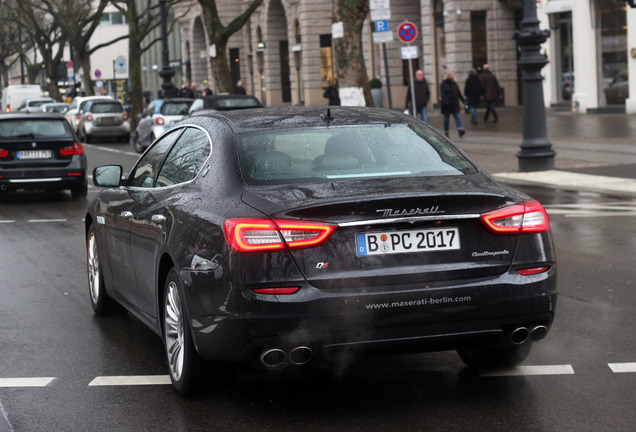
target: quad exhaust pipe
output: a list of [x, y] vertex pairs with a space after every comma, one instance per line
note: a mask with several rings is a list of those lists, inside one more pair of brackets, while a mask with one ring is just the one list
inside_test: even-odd
[[546, 336], [548, 332], [548, 328], [543, 325], [538, 325], [531, 328], [525, 327], [519, 327], [513, 330], [510, 335], [510, 341], [514, 344], [518, 345], [525, 343], [529, 339], [533, 341], [538, 341], [542, 339]]
[[299, 346], [292, 349], [288, 354], [280, 348], [274, 348], [263, 351], [260, 356], [260, 360], [262, 364], [268, 367], [276, 367], [281, 365], [287, 361], [294, 365], [303, 365], [309, 363], [313, 357], [313, 352], [309, 347], [303, 346]]

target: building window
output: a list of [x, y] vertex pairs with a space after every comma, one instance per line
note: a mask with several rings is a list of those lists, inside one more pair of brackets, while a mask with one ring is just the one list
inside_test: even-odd
[[329, 80], [333, 75], [332, 45], [332, 39], [331, 34], [324, 34], [320, 36], [320, 47], [321, 69], [321, 85], [324, 89], [329, 86]]
[[289, 66], [289, 48], [287, 39], [279, 42], [280, 56], [280, 68], [281, 78], [282, 98], [282, 102], [291, 102], [292, 99], [291, 94], [290, 67]]
[[473, 68], [477, 69], [488, 63], [487, 40], [486, 15], [486, 11], [471, 11], [471, 25], [472, 47]]
[[241, 80], [241, 74], [240, 63], [239, 48], [229, 48], [230, 62], [230, 70], [233, 84], [237, 84], [237, 81]]
[[120, 25], [127, 24], [125, 16], [119, 12], [104, 12], [101, 17], [100, 21], [100, 25]]

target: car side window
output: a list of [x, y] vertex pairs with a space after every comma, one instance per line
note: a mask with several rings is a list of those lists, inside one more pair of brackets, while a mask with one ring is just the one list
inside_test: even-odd
[[167, 153], [180, 135], [184, 132], [180, 129], [166, 134], [150, 148], [145, 153], [138, 162], [134, 169], [129, 176], [127, 185], [133, 187], [141, 187], [148, 188], [153, 187], [156, 175]]
[[210, 142], [207, 134], [201, 130], [196, 128], [187, 128], [173, 147], [165, 161], [157, 178], [156, 187], [169, 186], [186, 182], [195, 178], [198, 173], [202, 168], [210, 153]]

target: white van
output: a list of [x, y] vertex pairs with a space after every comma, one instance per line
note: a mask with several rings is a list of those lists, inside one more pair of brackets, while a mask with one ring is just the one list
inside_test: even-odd
[[33, 98], [43, 96], [40, 85], [10, 85], [3, 89], [2, 94], [2, 111], [5, 112], [11, 112], [9, 111], [17, 112], [20, 105], [27, 98]]

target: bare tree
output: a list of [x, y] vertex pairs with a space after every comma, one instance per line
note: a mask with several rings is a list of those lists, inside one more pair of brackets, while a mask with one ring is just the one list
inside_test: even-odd
[[20, 59], [16, 55], [20, 51], [18, 32], [18, 26], [14, 18], [13, 12], [15, 4], [10, 4], [14, 0], [0, 0], [0, 39], [2, 42], [0, 45], [0, 74], [4, 86], [8, 85], [9, 81], [9, 69]]
[[[143, 97], [141, 55], [162, 39], [160, 36], [150, 39], [146, 39], [160, 24], [160, 4], [154, 0], [111, 0], [112, 4], [126, 17], [129, 28], [129, 76], [131, 88], [131, 130], [135, 130], [138, 122], [137, 114], [143, 111]], [[167, 11], [175, 4], [182, 0], [171, 0], [166, 2]], [[169, 24], [171, 32], [178, 17]]]
[[94, 90], [90, 74], [91, 69], [90, 62], [90, 56], [98, 50], [129, 37], [124, 35], [105, 43], [89, 47], [90, 40], [100, 22], [104, 9], [111, 0], [19, 0], [22, 2], [30, 4], [34, 9], [39, 10], [49, 15], [60, 28], [64, 39], [68, 41], [74, 50], [76, 63], [83, 69], [83, 84], [87, 95], [94, 95]]
[[[43, 11], [32, 7], [28, 1], [2, 0], [3, 18], [7, 18], [11, 22], [2, 24], [2, 31], [8, 31], [13, 26], [21, 28], [24, 38], [30, 41], [22, 45], [18, 42], [15, 43], [16, 50], [27, 64], [29, 75], [29, 82], [34, 82], [35, 76], [42, 72], [42, 66], [48, 83], [49, 94], [54, 98], [60, 101], [60, 94], [57, 85], [57, 75], [61, 65], [64, 47], [61, 32], [50, 16]], [[3, 37], [4, 46], [10, 45]], [[38, 51], [42, 59], [41, 63], [37, 57]], [[30, 54], [34, 59], [28, 58]], [[18, 40], [17, 36], [14, 41]]]
[[363, 89], [366, 106], [374, 106], [370, 90], [363, 53], [362, 36], [363, 23], [369, 13], [369, 0], [334, 0], [334, 22], [343, 22], [344, 37], [334, 39], [334, 45], [336, 73], [340, 80], [340, 87], [358, 87]]
[[263, 0], [252, 0], [248, 5], [244, 12], [232, 20], [227, 26], [223, 26], [220, 20], [217, 8], [216, 0], [198, 0], [203, 10], [203, 16], [210, 44], [216, 46], [217, 55], [212, 59], [213, 73], [220, 92], [234, 93], [234, 89], [229, 66], [229, 59], [227, 53], [227, 45], [229, 38], [243, 27], [253, 13], [263, 2]]

